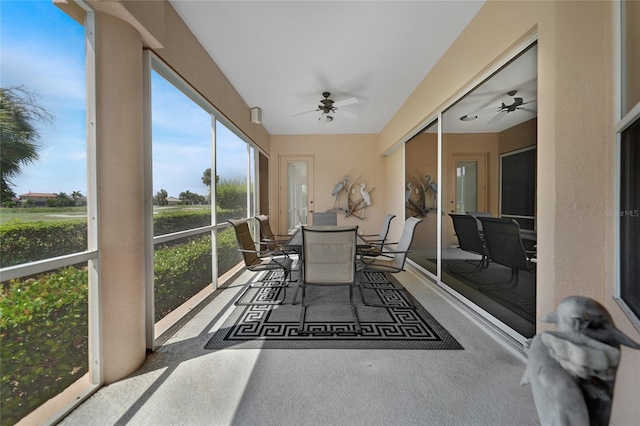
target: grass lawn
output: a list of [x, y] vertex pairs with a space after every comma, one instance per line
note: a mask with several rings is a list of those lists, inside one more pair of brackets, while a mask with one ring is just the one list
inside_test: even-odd
[[[0, 208], [0, 225], [16, 222], [23, 223], [41, 221], [50, 222], [72, 220], [86, 218], [87, 212], [86, 207], [65, 207], [57, 208], [43, 207], [41, 208]], [[191, 206], [166, 206], [160, 207], [154, 206], [154, 214], [158, 214], [174, 212], [182, 210], [209, 210], [211, 206], [205, 205], [193, 205]]]

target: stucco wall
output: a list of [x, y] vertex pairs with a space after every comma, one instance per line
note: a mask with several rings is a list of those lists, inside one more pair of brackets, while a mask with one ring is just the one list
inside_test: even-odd
[[[319, 212], [333, 209], [335, 200], [331, 194], [335, 185], [342, 181], [344, 175], [350, 176], [352, 180], [362, 177], [359, 181], [366, 184], [366, 190], [371, 192], [372, 205], [366, 209], [366, 219], [360, 220], [352, 216], [347, 218], [344, 214], [338, 213], [338, 225], [358, 225], [365, 234], [377, 234], [380, 230], [383, 218], [387, 213], [387, 192], [385, 186], [385, 162], [376, 150], [371, 147], [377, 145], [377, 135], [350, 135], [271, 135], [271, 223], [280, 223], [278, 190], [279, 160], [281, 156], [308, 155], [314, 157], [314, 198], [313, 210]], [[353, 196], [353, 200], [361, 198], [357, 184], [353, 188], [357, 192]], [[279, 229], [280, 234], [284, 231]]]

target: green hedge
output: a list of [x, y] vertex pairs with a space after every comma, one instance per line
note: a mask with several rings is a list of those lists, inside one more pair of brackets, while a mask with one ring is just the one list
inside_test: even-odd
[[87, 246], [87, 224], [85, 219], [60, 222], [32, 222], [0, 225], [0, 266], [5, 267], [50, 258], [86, 250]]
[[[34, 222], [7, 224], [0, 226], [0, 266], [6, 267], [83, 251], [87, 249], [87, 224], [85, 219], [60, 222]], [[154, 236], [162, 235], [200, 227], [207, 226], [211, 223], [211, 214], [207, 211], [198, 210], [196, 211], [184, 211], [165, 213], [154, 216]], [[219, 223], [226, 221], [227, 219], [240, 216], [240, 210], [222, 210], [217, 213]]]
[[163, 213], [154, 216], [154, 236], [164, 235], [185, 230], [207, 226], [211, 224], [211, 212], [204, 210], [196, 210], [194, 211], [182, 211]]
[[55, 272], [22, 281], [12, 280], [2, 288], [0, 296], [0, 365], [2, 373], [2, 381], [0, 385], [2, 405], [0, 419], [1, 425], [12, 425], [50, 398], [66, 388], [88, 371], [88, 305], [87, 301], [88, 283], [86, 270], [68, 267]]
[[155, 303], [155, 322], [159, 320], [212, 282], [212, 255], [210, 234], [191, 239], [185, 243], [158, 248], [154, 252], [154, 281]]

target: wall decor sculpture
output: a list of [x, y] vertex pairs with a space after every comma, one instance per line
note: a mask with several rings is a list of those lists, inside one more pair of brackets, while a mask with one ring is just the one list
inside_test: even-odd
[[411, 182], [407, 183], [407, 188], [405, 195], [406, 207], [414, 213], [413, 216], [419, 216], [426, 217], [429, 212], [437, 210], [437, 198], [438, 186], [436, 182], [431, 180], [432, 179], [430, 175], [426, 175], [419, 179], [414, 176], [410, 176], [417, 184], [415, 191], [418, 195], [417, 201], [412, 198], [413, 192], [413, 183]]
[[540, 423], [544, 426], [549, 425], [608, 425], [611, 411], [616, 373], [620, 359], [620, 344], [636, 349], [640, 349], [640, 345], [616, 328], [609, 313], [604, 306], [592, 299], [580, 296], [570, 296], [560, 302], [556, 311], [543, 317], [539, 321], [558, 324], [556, 331], [547, 331], [532, 337], [525, 346], [527, 354], [527, 367], [520, 384], [530, 384]]
[[[353, 186], [360, 180], [362, 176], [349, 183], [350, 177], [345, 175], [342, 181], [335, 185], [332, 191], [332, 196], [335, 197], [334, 208], [330, 211], [340, 211], [345, 213], [345, 217], [353, 216], [361, 220], [366, 218], [366, 208], [371, 205], [371, 197], [370, 193], [376, 188], [374, 187], [367, 191], [365, 183], [360, 183], [360, 198], [353, 199], [351, 196], [355, 194], [355, 190], [352, 191]], [[346, 199], [346, 208], [342, 208], [341, 196]]]

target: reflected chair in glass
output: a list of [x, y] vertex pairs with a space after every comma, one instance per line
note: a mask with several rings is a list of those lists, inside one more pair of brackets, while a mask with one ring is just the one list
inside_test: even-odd
[[484, 231], [484, 237], [487, 244], [489, 255], [491, 262], [499, 264], [511, 268], [511, 277], [509, 281], [514, 288], [517, 284], [520, 270], [529, 271], [534, 270], [536, 265], [530, 259], [535, 257], [535, 252], [525, 250], [523, 244], [520, 234], [520, 228], [518, 222], [513, 219], [480, 217], [479, 219], [482, 223]]
[[349, 286], [349, 301], [354, 320], [355, 333], [360, 334], [361, 329], [356, 309], [353, 300], [353, 292], [356, 285], [356, 252], [357, 226], [349, 227], [334, 227], [330, 228], [324, 227], [302, 226], [302, 255], [300, 287], [302, 296], [300, 321], [298, 330], [298, 334], [310, 334], [305, 328], [305, 322], [307, 307], [307, 287], [312, 286], [322, 287]]
[[493, 215], [489, 212], [467, 212], [466, 214], [475, 218], [476, 220], [478, 229], [481, 235], [483, 232], [482, 224], [479, 218], [482, 217], [493, 217]]
[[[247, 287], [235, 301], [235, 305], [239, 306], [256, 305], [267, 305], [282, 304], [286, 297], [286, 289], [290, 283], [290, 278], [293, 261], [287, 253], [271, 250], [262, 250], [256, 249], [256, 244], [253, 240], [248, 223], [249, 219], [243, 218], [229, 219], [228, 221], [233, 227], [235, 231], [237, 241], [240, 247], [238, 250], [242, 253], [246, 269], [253, 272], [281, 272], [282, 276], [275, 279], [270, 279], [249, 283]], [[256, 300], [251, 302], [243, 302], [242, 299], [252, 289], [269, 289], [272, 291], [259, 291], [256, 296]], [[282, 298], [278, 299], [279, 289], [282, 289]]]
[[487, 268], [489, 264], [488, 250], [485, 242], [479, 232], [477, 223], [479, 221], [474, 217], [469, 215], [449, 214], [453, 222], [455, 233], [457, 237], [460, 249], [472, 253], [480, 255], [481, 259], [479, 263], [471, 260], [466, 260], [466, 261], [482, 268]]
[[[360, 237], [366, 242], [371, 244], [371, 247], [366, 249], [360, 250], [360, 254], [370, 256], [381, 255], [383, 247], [386, 242], [387, 236], [389, 231], [390, 225], [391, 220], [397, 216], [393, 214], [389, 214], [384, 217], [382, 226], [379, 234], [365, 234]], [[377, 237], [372, 239], [371, 237]]]
[[[405, 287], [398, 287], [387, 279], [385, 284], [377, 281], [370, 281], [365, 279], [366, 272], [380, 272], [385, 274], [390, 273], [397, 273], [403, 271], [408, 253], [414, 237], [416, 228], [423, 220], [412, 216], [405, 221], [402, 234], [400, 240], [394, 244], [384, 245], [384, 255], [375, 257], [362, 256], [358, 262], [357, 269], [359, 273], [359, 279], [358, 281], [363, 304], [367, 306], [382, 307], [400, 307], [389, 303], [375, 304], [366, 302], [364, 294], [366, 289], [381, 290], [391, 302], [396, 301], [400, 298], [397, 292], [406, 292]], [[388, 245], [395, 245], [395, 249], [389, 249]], [[410, 308], [415, 309], [412, 303]], [[381, 284], [387, 286], [381, 288]], [[390, 299], [391, 294], [395, 294]], [[404, 300], [410, 303], [408, 299]]]

